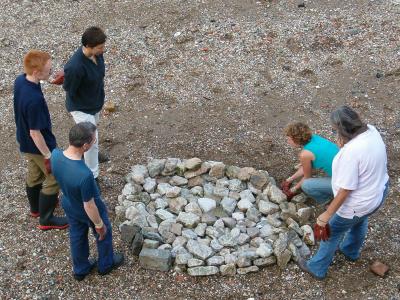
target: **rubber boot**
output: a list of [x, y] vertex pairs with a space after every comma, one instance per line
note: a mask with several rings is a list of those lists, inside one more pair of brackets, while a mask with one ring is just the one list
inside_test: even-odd
[[36, 218], [40, 216], [39, 209], [39, 198], [40, 192], [42, 188], [42, 184], [39, 184], [32, 187], [26, 186], [26, 190], [27, 196], [29, 202], [30, 208], [30, 215], [35, 218]]
[[39, 207], [40, 217], [39, 224], [38, 228], [42, 230], [59, 229], [65, 229], [68, 227], [68, 223], [66, 217], [57, 217], [53, 215], [53, 213], [57, 204], [57, 200], [58, 194], [50, 195], [46, 195], [40, 192], [39, 201]]

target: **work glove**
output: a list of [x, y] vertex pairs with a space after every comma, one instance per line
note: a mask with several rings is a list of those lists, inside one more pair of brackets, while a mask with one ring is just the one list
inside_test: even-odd
[[323, 240], [321, 241], [326, 241], [329, 239], [330, 235], [330, 228], [328, 223], [323, 226], [319, 225], [316, 223], [314, 226], [314, 236], [317, 241]]
[[107, 229], [103, 222], [103, 226], [99, 228], [95, 227], [95, 231], [97, 232], [98, 236], [98, 240], [100, 241], [104, 240], [107, 232]]
[[47, 174], [51, 174], [52, 172], [51, 167], [51, 163], [50, 158], [44, 158], [44, 164]]
[[284, 192], [284, 190], [289, 190], [291, 186], [292, 183], [286, 180], [283, 180], [281, 184], [281, 188]]
[[62, 70], [58, 71], [57, 71], [53, 80], [49, 82], [52, 84], [58, 85], [62, 85], [64, 81], [64, 71]]

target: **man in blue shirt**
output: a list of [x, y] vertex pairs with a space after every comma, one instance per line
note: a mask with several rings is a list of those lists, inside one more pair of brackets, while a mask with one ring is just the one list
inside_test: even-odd
[[124, 258], [122, 254], [113, 252], [112, 237], [112, 230], [106, 207], [100, 196], [98, 188], [92, 172], [82, 160], [82, 156], [96, 143], [96, 126], [89, 122], [83, 122], [77, 124], [72, 127], [69, 133], [69, 147], [63, 152], [56, 148], [52, 153], [51, 162], [54, 175], [58, 182], [63, 193], [62, 200], [62, 204], [67, 216], [70, 226], [70, 244], [73, 266], [74, 278], [79, 281], [83, 280], [91, 271], [96, 266], [96, 262], [89, 259], [89, 250], [88, 233], [90, 227], [95, 234], [98, 253], [98, 259], [97, 266], [100, 275], [105, 275], [117, 268], [123, 263]]
[[[66, 108], [71, 114], [76, 123], [88, 121], [97, 126], [99, 120], [100, 112], [104, 104], [105, 95], [104, 90], [104, 85], [105, 67], [103, 55], [105, 43], [107, 37], [101, 29], [97, 27], [91, 27], [86, 29], [82, 36], [82, 46], [73, 55], [64, 67], [64, 78], [63, 87], [66, 92]], [[99, 160], [98, 133], [96, 130], [96, 141], [88, 152], [84, 153], [85, 162], [92, 172], [96, 181], [99, 174]]]
[[43, 230], [54, 229], [64, 229], [69, 226], [65, 217], [54, 217], [53, 213], [58, 201], [58, 195], [59, 187], [54, 177], [51, 173], [50, 160], [51, 152], [56, 146], [56, 139], [52, 132], [51, 123], [48, 107], [45, 100], [41, 89], [40, 80], [48, 80], [51, 73], [51, 58], [48, 53], [36, 50], [31, 50], [24, 56], [24, 65], [25, 73], [18, 76], [14, 85], [14, 114], [16, 125], [16, 134], [20, 150], [24, 155], [27, 160], [28, 166], [28, 171], [26, 183], [26, 191], [30, 206], [30, 213], [32, 217], [40, 217], [39, 222], [39, 229]]

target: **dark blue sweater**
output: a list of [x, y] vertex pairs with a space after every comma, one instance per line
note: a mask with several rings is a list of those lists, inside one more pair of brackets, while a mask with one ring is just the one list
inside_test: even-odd
[[85, 56], [81, 48], [79, 48], [73, 55], [64, 67], [65, 77], [63, 87], [66, 92], [66, 107], [69, 112], [74, 111], [79, 111], [93, 115], [99, 112], [103, 107], [105, 95], [104, 90], [104, 85], [105, 67], [103, 55], [96, 56], [97, 66], [92, 60]]

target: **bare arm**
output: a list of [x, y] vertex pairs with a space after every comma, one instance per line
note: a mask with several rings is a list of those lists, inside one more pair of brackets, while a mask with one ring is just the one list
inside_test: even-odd
[[95, 225], [95, 226], [100, 227], [97, 225], [99, 225], [103, 223], [101, 217], [100, 217], [98, 209], [93, 198], [92, 199], [86, 202], [84, 202], [84, 209], [87, 214], [89, 218]]
[[294, 192], [298, 191], [301, 187], [301, 185], [305, 179], [310, 178], [312, 174], [312, 162], [315, 158], [313, 153], [309, 151], [305, 150], [303, 150], [302, 152], [301, 150], [299, 157], [301, 165], [300, 171], [301, 168], [302, 173], [302, 178], [293, 188], [293, 192]]
[[46, 143], [42, 134], [41, 134], [40, 130], [33, 130], [31, 128], [30, 132], [30, 135], [32, 139], [36, 146], [44, 157], [46, 158], [50, 158], [51, 154], [51, 153]]

